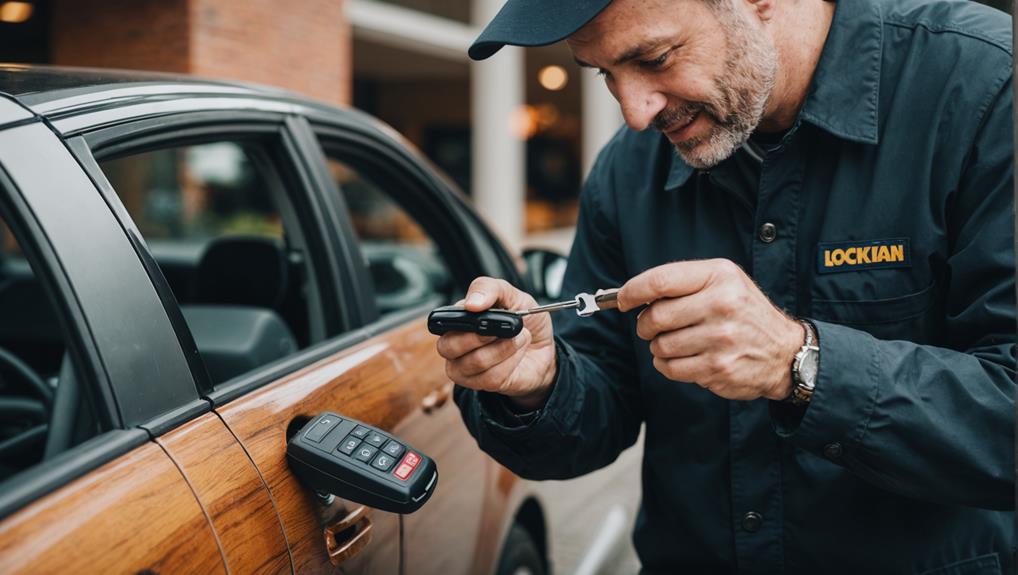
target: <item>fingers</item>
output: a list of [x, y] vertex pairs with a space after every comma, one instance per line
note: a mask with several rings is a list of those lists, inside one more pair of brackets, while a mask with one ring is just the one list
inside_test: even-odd
[[619, 309], [624, 312], [662, 298], [678, 298], [699, 292], [718, 276], [725, 277], [741, 273], [741, 269], [729, 260], [715, 259], [713, 260], [696, 260], [672, 263], [654, 267], [630, 279], [620, 290], [618, 295]]
[[459, 385], [473, 389], [501, 392], [505, 390], [510, 378], [523, 359], [531, 338], [530, 332], [525, 330], [511, 340], [500, 340], [475, 350], [454, 361], [446, 361], [446, 372], [448, 377]]
[[466, 354], [491, 343], [497, 339], [495, 336], [482, 336], [474, 333], [466, 332], [450, 332], [441, 336], [437, 341], [436, 348], [440, 356], [451, 361], [456, 360]]
[[471, 284], [467, 292], [467, 296], [464, 301], [464, 306], [468, 311], [477, 312], [483, 311], [493, 307], [499, 307], [512, 310], [528, 308], [536, 305], [536, 301], [528, 294], [517, 289], [504, 280], [487, 277], [478, 277]]
[[719, 340], [725, 336], [715, 333], [714, 329], [709, 328], [704, 324], [699, 324], [688, 328], [661, 333], [651, 341], [649, 348], [653, 356], [657, 358], [679, 358], [695, 356], [710, 350], [723, 347]]
[[695, 383], [705, 388], [710, 388], [710, 383], [714, 378], [714, 373], [707, 362], [698, 357], [666, 358], [653, 358], [653, 364], [656, 370], [669, 379], [676, 381]]
[[698, 293], [687, 297], [659, 299], [653, 303], [640, 313], [637, 320], [637, 335], [643, 339], [650, 341], [662, 333], [678, 330], [699, 324], [708, 317], [709, 308], [706, 294]]
[[529, 332], [522, 332], [511, 339], [502, 339], [474, 350], [451, 362], [450, 375], [455, 375], [460, 378], [476, 376], [494, 367], [510, 358], [521, 348], [529, 342]]

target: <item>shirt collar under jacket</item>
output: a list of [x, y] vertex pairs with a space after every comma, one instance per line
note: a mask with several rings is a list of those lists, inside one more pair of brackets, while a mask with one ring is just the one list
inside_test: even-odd
[[[836, 10], [822, 54], [813, 78], [812, 86], [800, 114], [800, 118], [840, 138], [861, 143], [876, 145], [878, 141], [879, 96], [883, 41], [883, 19], [880, 3], [875, 0], [842, 0], [837, 2]], [[683, 185], [694, 171], [673, 150], [670, 169], [665, 188], [670, 191]]]

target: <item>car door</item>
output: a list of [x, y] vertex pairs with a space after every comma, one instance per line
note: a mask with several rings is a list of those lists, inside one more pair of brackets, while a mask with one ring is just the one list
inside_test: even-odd
[[[243, 101], [219, 102], [210, 112], [184, 98], [172, 104], [188, 113], [148, 115], [82, 133], [72, 146], [123, 222], [139, 239], [138, 248], [173, 320], [180, 348], [192, 351], [190, 368], [204, 399], [217, 409], [158, 439], [193, 485], [212, 520], [229, 565], [238, 572], [326, 572], [330, 571], [396, 573], [400, 558], [399, 516], [336, 499], [324, 500], [298, 483], [285, 465], [287, 435], [315, 413], [359, 402], [369, 409], [360, 413], [367, 423], [382, 424], [389, 415], [376, 406], [398, 402], [400, 389], [387, 386], [361, 401], [356, 386], [338, 386], [327, 363], [359, 337], [343, 327], [360, 319], [339, 300], [343, 247], [326, 241], [305, 171], [286, 127], [287, 117], [274, 111], [244, 111]], [[230, 490], [223, 480], [244, 486]]]
[[161, 380], [142, 397], [134, 383], [154, 381], [150, 374], [187, 375], [186, 367], [158, 301], [130, 244], [96, 190], [56, 135], [30, 114], [0, 98], [0, 124], [12, 115], [19, 116], [16, 126], [0, 130], [0, 343], [4, 350], [0, 379], [0, 567], [4, 573], [130, 573], [151, 572], [227, 573], [222, 553], [210, 524], [187, 481], [166, 451], [150, 439], [160, 421], [167, 421], [162, 408], [168, 398], [185, 404], [199, 399], [190, 378]]
[[[331, 191], [338, 209], [343, 209], [363, 257], [378, 318], [367, 325], [379, 341], [389, 341], [413, 403], [408, 414], [395, 428], [399, 436], [424, 450], [439, 464], [440, 486], [425, 507], [404, 518], [404, 560], [406, 573], [474, 573], [490, 571], [501, 541], [499, 529], [506, 513], [506, 490], [500, 493], [495, 479], [505, 471], [479, 449], [460, 419], [459, 411], [451, 400], [453, 385], [445, 375], [444, 363], [434, 350], [435, 338], [426, 332], [426, 315], [432, 308], [455, 302], [476, 275], [500, 275], [497, 267], [486, 267], [463, 247], [498, 249], [491, 238], [469, 238], [468, 221], [425, 176], [420, 165], [382, 138], [340, 126], [317, 122], [314, 127], [334, 187]], [[396, 317], [406, 326], [393, 334], [388, 333]]]

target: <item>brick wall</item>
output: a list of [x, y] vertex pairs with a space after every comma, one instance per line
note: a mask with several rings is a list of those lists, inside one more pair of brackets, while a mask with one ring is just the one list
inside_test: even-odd
[[60, 65], [90, 66], [191, 73], [196, 75], [274, 85], [328, 102], [345, 104], [350, 102], [351, 48], [350, 29], [344, 18], [343, 0], [302, 0], [298, 2], [281, 2], [277, 0], [54, 0], [52, 23], [52, 63]]
[[181, 72], [189, 72], [189, 33], [188, 0], [54, 0], [51, 5], [51, 59], [53, 64]]
[[197, 74], [276, 85], [327, 101], [349, 102], [350, 39], [341, 0], [305, 0], [286, 2], [275, 0], [192, 0], [191, 54], [192, 71]]

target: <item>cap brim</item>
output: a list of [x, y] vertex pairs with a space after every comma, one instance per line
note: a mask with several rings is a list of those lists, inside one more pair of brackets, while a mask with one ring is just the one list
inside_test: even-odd
[[484, 60], [506, 45], [529, 46], [542, 46], [560, 41], [571, 35], [592, 20], [610, 4], [611, 0], [578, 0], [574, 1], [554, 0], [509, 0], [468, 49], [468, 56], [474, 60]]

